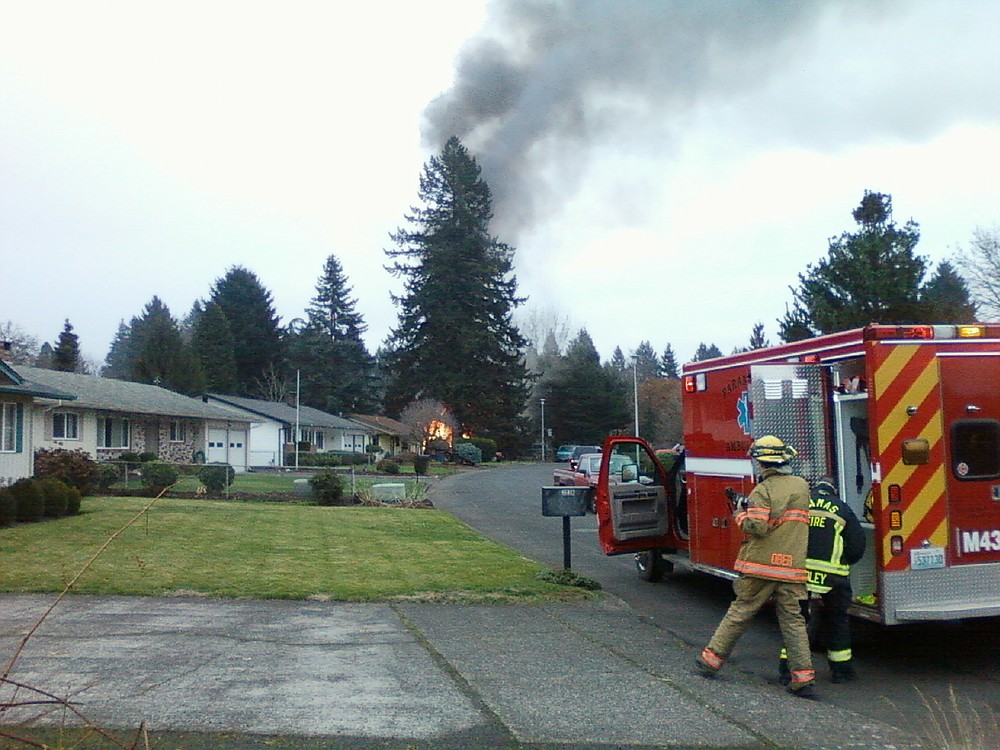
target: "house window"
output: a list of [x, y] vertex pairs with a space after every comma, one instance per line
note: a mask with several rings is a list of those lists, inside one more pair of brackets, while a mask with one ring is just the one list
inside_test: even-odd
[[325, 433], [321, 431], [316, 431], [315, 436], [314, 435], [315, 440], [314, 444], [316, 448], [320, 450], [324, 449], [325, 439], [324, 441]]
[[129, 421], [126, 419], [110, 418], [98, 418], [98, 447], [103, 448], [129, 448]]
[[21, 448], [20, 443], [20, 412], [18, 404], [5, 402], [0, 404], [0, 452], [20, 452]]
[[312, 430], [303, 428], [300, 431], [300, 442], [312, 444], [313, 442], [314, 434]]
[[169, 440], [172, 442], [184, 442], [186, 439], [186, 424], [179, 420], [170, 421], [169, 428]]
[[52, 416], [52, 435], [53, 439], [60, 439], [75, 440], [79, 439], [79, 433], [78, 414], [70, 412], [54, 412]]

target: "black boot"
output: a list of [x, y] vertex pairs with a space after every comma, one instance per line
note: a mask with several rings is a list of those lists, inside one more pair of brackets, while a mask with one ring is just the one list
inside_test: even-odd
[[850, 682], [854, 681], [857, 677], [852, 661], [846, 661], [844, 662], [830, 662], [831, 679], [833, 683], [837, 684]]
[[791, 676], [787, 658], [779, 658], [778, 677], [779, 685], [787, 686], [791, 683]]

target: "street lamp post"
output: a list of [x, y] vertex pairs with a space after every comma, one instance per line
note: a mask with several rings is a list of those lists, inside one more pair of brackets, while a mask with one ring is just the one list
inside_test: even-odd
[[545, 463], [545, 439], [546, 435], [545, 422], [545, 399], [540, 397], [541, 421], [541, 450], [542, 462]]
[[639, 425], [638, 402], [637, 375], [637, 364], [638, 356], [633, 354], [631, 357], [633, 366], [633, 383], [634, 417], [634, 436], [639, 438]]

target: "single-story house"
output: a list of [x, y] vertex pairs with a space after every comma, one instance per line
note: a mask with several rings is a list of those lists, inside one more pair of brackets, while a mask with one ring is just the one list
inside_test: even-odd
[[[249, 442], [249, 459], [251, 467], [281, 467], [294, 464], [295, 442], [309, 447], [300, 449], [321, 453], [338, 452], [364, 453], [372, 441], [372, 430], [364, 425], [306, 406], [298, 406], [281, 401], [271, 401], [220, 394], [207, 394], [202, 397], [204, 402], [223, 408], [250, 421]], [[293, 438], [298, 426], [297, 440]]]
[[126, 452], [153, 453], [161, 460], [182, 463], [217, 462], [228, 463], [238, 471], [245, 471], [248, 464], [247, 438], [249, 420], [217, 406], [154, 385], [18, 365], [16, 371], [33, 383], [71, 395], [72, 401], [54, 397], [39, 397], [34, 411], [33, 426], [33, 449], [46, 448], [82, 449], [98, 460], [111, 460]]
[[369, 428], [374, 431], [373, 442], [387, 455], [395, 455], [401, 452], [413, 450], [410, 444], [409, 434], [412, 430], [408, 425], [388, 417], [377, 415], [349, 414], [348, 418]]
[[72, 395], [31, 381], [4, 361], [0, 361], [0, 486], [7, 486], [20, 479], [32, 476], [34, 468], [33, 414], [40, 408], [34, 399], [58, 399], [70, 403], [73, 399]]

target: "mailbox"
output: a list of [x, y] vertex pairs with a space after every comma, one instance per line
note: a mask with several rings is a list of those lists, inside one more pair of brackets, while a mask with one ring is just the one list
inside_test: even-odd
[[588, 494], [592, 491], [589, 487], [569, 486], [542, 486], [542, 516], [586, 516]]

